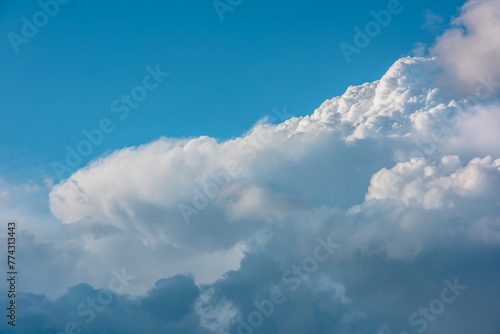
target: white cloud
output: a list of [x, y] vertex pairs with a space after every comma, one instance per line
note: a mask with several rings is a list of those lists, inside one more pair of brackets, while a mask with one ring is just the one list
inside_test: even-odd
[[[499, 18], [500, 12], [500, 2], [496, 0], [469, 0], [462, 8], [459, 17], [453, 20], [453, 27], [445, 32], [437, 41], [436, 45], [432, 49], [430, 53], [437, 56], [440, 64], [444, 67], [445, 71], [440, 79], [442, 84], [473, 94], [478, 84], [492, 76], [495, 82], [500, 81], [500, 22]], [[498, 93], [499, 84], [492, 87]]]
[[[50, 196], [51, 211], [75, 233], [82, 234], [89, 254], [99, 254], [104, 263], [125, 266], [136, 272], [150, 271], [142, 280], [152, 285], [156, 279], [186, 272], [194, 272], [198, 282], [213, 282], [229, 270], [236, 270], [258, 234], [275, 224], [292, 226], [323, 221], [321, 211], [353, 208], [347, 216], [341, 215], [339, 221], [356, 221], [350, 228], [336, 233], [350, 239], [345, 249], [369, 254], [381, 252], [397, 258], [412, 258], [444, 234], [442, 230], [434, 236], [430, 225], [421, 225], [415, 235], [408, 233], [419, 220], [414, 211], [434, 209], [452, 214], [451, 208], [466, 203], [459, 199], [499, 195], [491, 188], [495, 181], [497, 157], [474, 160], [464, 167], [460, 161], [462, 155], [467, 159], [498, 153], [498, 135], [492, 124], [480, 130], [488, 133], [462, 146], [464, 135], [484, 119], [495, 119], [496, 108], [484, 108], [481, 101], [471, 105], [467, 99], [449, 99], [433, 85], [439, 72], [435, 58], [407, 58], [399, 59], [379, 81], [349, 88], [343, 95], [324, 102], [311, 116], [293, 118], [275, 126], [260, 121], [244, 136], [221, 143], [209, 137], [180, 140], [164, 138], [142, 146], [120, 150], [76, 172], [67, 180], [53, 187]], [[463, 238], [477, 243], [482, 230], [493, 224], [479, 224], [474, 238]], [[179, 208], [180, 204], [190, 208], [188, 223]], [[390, 208], [399, 214], [388, 217], [384, 212]], [[410, 160], [417, 150], [424, 158]], [[402, 202], [388, 207], [387, 200]], [[484, 217], [477, 214], [470, 217], [475, 221]], [[486, 142], [491, 144], [491, 150], [483, 150]], [[387, 223], [399, 218], [397, 225]], [[103, 231], [115, 231], [103, 236]]]
[[[205, 136], [186, 140], [163, 138], [142, 146], [123, 149], [96, 161], [50, 189], [50, 210], [63, 225], [41, 209], [47, 206], [43, 184], [12, 185], [0, 181], [1, 220], [16, 218], [29, 233], [19, 233], [22, 291], [62, 296], [55, 304], [32, 295], [22, 297], [33, 306], [35, 320], [43, 309], [61, 309], [62, 315], [87, 297], [83, 288], [65, 289], [82, 281], [106, 289], [113, 270], [124, 268], [135, 279], [124, 292], [135, 298], [118, 297], [121, 301], [100, 315], [125, 332], [134, 332], [139, 325], [130, 314], [143, 314], [156, 328], [189, 331], [233, 333], [238, 321], [256, 310], [254, 302], [268, 298], [271, 288], [281, 287], [287, 298], [262, 325], [262, 332], [284, 332], [395, 333], [408, 328], [408, 315], [440, 292], [442, 280], [459, 276], [472, 287], [461, 303], [447, 308], [446, 318], [453, 322], [435, 322], [426, 333], [495, 333], [500, 327], [494, 310], [498, 309], [498, 257], [500, 253], [500, 109], [492, 89], [479, 78], [498, 74], [498, 1], [473, 0], [466, 4], [453, 27], [438, 40], [431, 57], [402, 58], [396, 62], [380, 80], [348, 88], [344, 95], [327, 100], [309, 116], [292, 118], [274, 126], [261, 120], [243, 136], [223, 142]], [[331, 236], [341, 246], [311, 274], [299, 280], [301, 288], [292, 293], [283, 281], [283, 273], [313, 254], [319, 237]], [[446, 77], [461, 84], [451, 97], [442, 89], [441, 65]], [[181, 293], [187, 293], [182, 314], [167, 321], [163, 315], [174, 310]], [[192, 208], [187, 224], [179, 203]], [[53, 182], [47, 178], [44, 186], [51, 187]], [[195, 278], [176, 274], [193, 273]]]
[[494, 160], [488, 156], [482, 159], [475, 158], [463, 168], [458, 156], [443, 156], [440, 163], [430, 163], [421, 158], [414, 158], [410, 161], [399, 163], [391, 170], [383, 169], [375, 174], [372, 179], [366, 198], [367, 200], [374, 199], [389, 199], [400, 200], [407, 204], [416, 204], [428, 209], [432, 208], [457, 207], [456, 197], [469, 199], [479, 197], [488, 198], [500, 196], [500, 159]]

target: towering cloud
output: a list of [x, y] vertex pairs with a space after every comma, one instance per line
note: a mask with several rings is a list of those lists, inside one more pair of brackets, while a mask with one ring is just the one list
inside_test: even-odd
[[[292, 118], [276, 125], [261, 120], [241, 137], [221, 142], [207, 136], [185, 140], [162, 138], [142, 146], [123, 149], [98, 159], [50, 190], [50, 210], [63, 224], [67, 238], [62, 247], [66, 267], [74, 263], [73, 275], [44, 288], [34, 282], [26, 282], [29, 291], [40, 293], [48, 289], [60, 298], [54, 301], [39, 295], [23, 294], [23, 303], [30, 306], [25, 316], [40, 328], [55, 331], [71, 319], [90, 331], [100, 329], [130, 334], [138, 331], [193, 333], [424, 333], [497, 333], [500, 329], [497, 311], [500, 298], [498, 257], [500, 253], [500, 136], [498, 132], [500, 109], [497, 96], [498, 52], [498, 1], [470, 1], [433, 49], [434, 57], [400, 58], [380, 80], [348, 88], [343, 95], [326, 101], [309, 116]], [[77, 309], [80, 302], [100, 291], [114, 300], [89, 324], [71, 312], [57, 321], [46, 314], [64, 314], [63, 309]], [[122, 267], [131, 277], [125, 291], [111, 291], [109, 282]], [[43, 244], [28, 251], [58, 253], [58, 246]], [[459, 84], [450, 95], [443, 87], [443, 76]], [[132, 314], [148, 325], [140, 328], [130, 321]], [[101, 291], [74, 280], [78, 277]], [[76, 285], [60, 296], [69, 285]]]

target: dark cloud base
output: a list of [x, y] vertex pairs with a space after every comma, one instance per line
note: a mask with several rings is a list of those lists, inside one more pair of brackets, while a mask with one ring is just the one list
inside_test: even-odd
[[[248, 321], [248, 316], [257, 310], [255, 304], [270, 299], [270, 292], [277, 288], [282, 291], [286, 301], [276, 306], [269, 317], [264, 316], [262, 325], [252, 329], [254, 333], [343, 333], [347, 334], [362, 333], [420, 333], [423, 317], [418, 315], [419, 326], [410, 325], [408, 318], [421, 307], [429, 307], [432, 301], [440, 298], [446, 280], [453, 283], [455, 278], [467, 288], [443, 312], [427, 323], [424, 333], [473, 333], [494, 334], [500, 331], [500, 268], [499, 264], [500, 250], [491, 248], [466, 245], [461, 249], [448, 250], [438, 249], [423, 252], [412, 261], [388, 259], [383, 250], [373, 245], [371, 254], [354, 253], [348, 258], [334, 254], [300, 282], [296, 290], [291, 289], [294, 284], [282, 282], [283, 273], [293, 265], [302, 263], [302, 253], [280, 242], [289, 231], [284, 227], [275, 227], [272, 232], [273, 237], [264, 250], [247, 254], [238, 270], [228, 272], [223, 278], [212, 284], [199, 286], [191, 275], [179, 275], [160, 280], [143, 296], [133, 297], [95, 288], [84, 283], [72, 287], [60, 298], [52, 301], [43, 295], [25, 293], [18, 296], [18, 320], [15, 333], [65, 333], [65, 326], [70, 329], [69, 333], [123, 334], [134, 333], [218, 333], [205, 327], [198, 303], [204, 293], [211, 291], [211, 296], [205, 304], [204, 308], [214, 308], [223, 300], [230, 302], [240, 313], [228, 322], [228, 333], [241, 333], [238, 329], [241, 319]], [[327, 281], [344, 283], [345, 291], [335, 291], [339, 286], [323, 284], [326, 277]], [[4, 321], [0, 326], [0, 333], [14, 332]], [[96, 302], [98, 310], [90, 311], [88, 297]], [[8, 300], [2, 295], [0, 303], [5, 306]], [[78, 308], [81, 303], [87, 304], [78, 314]], [[345, 299], [338, 297], [345, 293]]]

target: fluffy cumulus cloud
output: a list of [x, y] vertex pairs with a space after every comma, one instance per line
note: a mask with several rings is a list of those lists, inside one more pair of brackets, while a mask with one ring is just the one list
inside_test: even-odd
[[[444, 83], [462, 91], [475, 91], [478, 80], [490, 82], [492, 77], [499, 82], [500, 70], [499, 64], [500, 60], [500, 3], [496, 0], [470, 0], [462, 7], [460, 16], [452, 21], [453, 28], [445, 32], [438, 40], [432, 51], [439, 59], [445, 70], [444, 75], [440, 78]], [[499, 85], [493, 85], [489, 87], [492, 91], [499, 92]]]
[[[33, 240], [26, 250], [43, 267], [50, 257], [52, 268], [66, 267], [65, 278], [42, 282], [26, 281], [22, 298], [25, 333], [37, 332], [34, 328], [61, 333], [66, 325], [90, 332], [124, 333], [151, 332], [198, 333], [444, 333], [497, 333], [500, 329], [497, 311], [500, 298], [498, 259], [500, 252], [500, 138], [498, 134], [500, 107], [490, 84], [476, 78], [498, 64], [498, 1], [469, 1], [454, 26], [441, 37], [434, 48], [435, 57], [399, 59], [380, 80], [348, 88], [343, 95], [326, 101], [309, 116], [292, 118], [275, 125], [262, 120], [243, 136], [223, 142], [207, 137], [179, 140], [166, 137], [145, 145], [123, 149], [96, 160], [50, 190], [50, 210], [64, 225], [65, 243], [39, 243]], [[453, 98], [440, 85], [443, 71], [464, 84], [476, 87], [472, 92], [455, 91]], [[9, 193], [0, 196], [0, 202], [9, 199]]]

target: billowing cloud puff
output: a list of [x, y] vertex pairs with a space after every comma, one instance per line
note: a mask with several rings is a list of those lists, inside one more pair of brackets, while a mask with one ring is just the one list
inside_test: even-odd
[[[470, 0], [462, 7], [460, 16], [452, 21], [453, 27], [440, 36], [431, 53], [438, 56], [439, 61], [446, 71], [440, 79], [443, 83], [469, 93], [482, 90], [481, 94], [499, 92], [500, 84], [500, 19], [500, 3], [496, 0]], [[481, 84], [486, 84], [487, 90], [477, 87]]]
[[390, 170], [382, 169], [373, 176], [366, 199], [391, 199], [403, 201], [407, 204], [416, 204], [426, 208], [457, 207], [457, 200], [461, 198], [468, 199], [480, 197], [494, 199], [500, 196], [500, 159], [494, 160], [489, 156], [482, 159], [478, 158], [473, 159], [467, 166], [462, 167], [458, 156], [444, 156], [439, 164], [429, 164], [423, 159], [415, 158], [408, 162], [400, 163]]
[[[199, 282], [210, 283], [229, 270], [238, 268], [243, 257], [261, 237], [261, 232], [276, 224], [301, 224], [314, 218], [318, 209], [326, 207], [345, 210], [355, 206], [368, 210], [372, 199], [397, 199], [406, 204], [421, 201], [424, 209], [456, 205], [454, 198], [470, 188], [482, 188], [482, 178], [469, 179], [476, 168], [474, 161], [462, 170], [457, 157], [446, 156], [461, 154], [460, 128], [480, 112], [493, 116], [497, 109], [493, 105], [485, 109], [481, 100], [445, 98], [433, 84], [439, 72], [434, 58], [404, 58], [397, 61], [379, 81], [349, 88], [344, 95], [326, 101], [311, 116], [292, 118], [276, 125], [260, 122], [242, 137], [223, 142], [206, 137], [182, 141], [164, 138], [143, 146], [124, 149], [96, 161], [53, 188], [50, 194], [50, 203], [53, 214], [68, 226], [67, 230], [84, 237], [88, 254], [97, 254], [108, 265], [133, 268], [137, 272], [150, 271], [145, 283], [150, 286], [155, 280], [178, 273], [193, 272]], [[481, 153], [494, 155], [500, 153], [496, 136], [483, 139], [491, 143], [490, 149]], [[484, 142], [469, 143], [469, 154], [484, 146]], [[409, 175], [403, 177], [397, 173], [404, 167]], [[148, 260], [131, 261], [134, 255]], [[154, 266], [161, 260], [169, 266]], [[98, 283], [89, 276], [89, 282]]]

